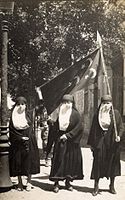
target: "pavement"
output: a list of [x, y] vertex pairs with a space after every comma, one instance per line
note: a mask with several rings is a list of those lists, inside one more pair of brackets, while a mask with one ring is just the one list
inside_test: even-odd
[[[44, 164], [44, 160], [41, 160], [40, 169], [40, 174], [39, 174], [32, 176], [32, 184], [34, 187], [31, 191], [27, 192], [25, 189], [22, 191], [17, 191], [16, 189], [12, 189], [8, 191], [4, 192], [0, 192], [0, 200], [43, 200], [41, 199], [48, 200], [61, 200], [65, 199], [78, 200], [84, 199], [82, 200], [94, 200], [92, 199], [101, 200], [105, 199], [108, 200], [121, 200], [125, 199], [125, 162], [123, 158], [125, 154], [125, 151], [123, 154], [122, 152], [121, 168], [121, 172], [122, 172], [121, 176], [117, 177], [116, 176], [115, 186], [117, 193], [116, 195], [109, 193], [108, 188], [109, 190], [109, 182], [110, 181], [105, 178], [101, 179], [99, 184], [100, 192], [97, 196], [93, 197], [92, 195], [93, 187], [93, 180], [90, 180], [90, 176], [92, 164], [92, 154], [90, 149], [88, 148], [82, 148], [83, 162], [84, 179], [82, 180], [77, 180], [72, 183], [74, 190], [71, 192], [66, 190], [64, 186], [64, 182], [60, 182], [60, 189], [58, 193], [54, 193], [53, 190], [53, 182], [49, 181], [48, 177], [50, 172], [50, 165], [47, 168]], [[17, 178], [12, 178], [12, 182], [16, 185], [17, 183]], [[24, 186], [26, 182], [26, 177], [23, 177]], [[51, 164], [51, 161], [48, 163]]]

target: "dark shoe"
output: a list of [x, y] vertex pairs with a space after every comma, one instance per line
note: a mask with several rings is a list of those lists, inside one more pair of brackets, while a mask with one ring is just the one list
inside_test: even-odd
[[93, 196], [96, 196], [99, 192], [99, 188], [97, 187], [99, 186], [95, 187], [92, 193]]
[[68, 182], [66, 181], [65, 185], [67, 190], [72, 191], [73, 191], [73, 189], [72, 185]]
[[53, 191], [56, 193], [60, 192], [59, 191], [59, 185], [60, 184], [56, 183], [54, 185]]
[[110, 185], [109, 188], [109, 192], [113, 194], [117, 194], [116, 193], [114, 186]]
[[18, 187], [17, 190], [19, 191], [23, 191], [23, 188]]
[[17, 190], [19, 191], [23, 191], [23, 186], [22, 182], [19, 182], [17, 186]]

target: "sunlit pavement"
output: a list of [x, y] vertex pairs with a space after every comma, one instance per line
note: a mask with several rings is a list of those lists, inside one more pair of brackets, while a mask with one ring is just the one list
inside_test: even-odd
[[[91, 178], [90, 177], [92, 162], [92, 157], [91, 150], [88, 148], [82, 148], [83, 162], [84, 179], [82, 180], [74, 181], [72, 184], [74, 189], [73, 192], [67, 191], [64, 186], [64, 182], [60, 182], [60, 189], [58, 193], [54, 193], [53, 190], [53, 182], [49, 181], [48, 177], [49, 175], [50, 169], [50, 165], [49, 167], [45, 167], [43, 159], [42, 161], [41, 159], [40, 174], [39, 174], [32, 176], [32, 183], [34, 187], [30, 192], [28, 192], [24, 189], [23, 191], [17, 191], [16, 189], [12, 189], [8, 192], [0, 193], [0, 200], [43, 200], [41, 199], [49, 200], [53, 200], [59, 199], [57, 200], [70, 199], [74, 200], [77, 199], [89, 200], [94, 199], [99, 199], [104, 200], [102, 199], [111, 200], [121, 200], [125, 199], [125, 162], [121, 160], [121, 164], [122, 176], [116, 178], [115, 186], [117, 193], [116, 195], [110, 194], [108, 190], [109, 188], [109, 180], [105, 179], [105, 178], [100, 180], [100, 193], [95, 197], [92, 196], [93, 185], [93, 181], [89, 179]], [[17, 183], [17, 179], [16, 178], [12, 178], [13, 183], [15, 184]], [[24, 177], [24, 186], [26, 182], [26, 177]], [[49, 161], [49, 164], [51, 164], [51, 161]]]

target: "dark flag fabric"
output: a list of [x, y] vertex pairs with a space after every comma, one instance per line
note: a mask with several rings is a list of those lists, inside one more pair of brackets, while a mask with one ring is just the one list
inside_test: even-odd
[[99, 72], [100, 56], [100, 51], [98, 50], [95, 56], [93, 57], [95, 58], [91, 58], [91, 57], [87, 59], [91, 62], [90, 63], [88, 67], [85, 72], [86, 73], [83, 73], [81, 78], [79, 80], [76, 85], [72, 90], [70, 93], [73, 94], [78, 91], [83, 89], [87, 86], [97, 81], [98, 74]]
[[97, 49], [85, 57], [81, 58], [57, 76], [43, 85], [39, 87], [38, 86], [36, 90], [38, 93], [39, 97], [43, 98], [45, 106], [47, 110], [48, 114], [51, 114], [59, 105], [62, 98], [64, 94], [68, 93], [72, 93], [72, 94], [76, 91], [83, 89], [88, 83], [94, 81], [97, 76], [97, 72], [98, 70], [100, 53], [99, 48]]

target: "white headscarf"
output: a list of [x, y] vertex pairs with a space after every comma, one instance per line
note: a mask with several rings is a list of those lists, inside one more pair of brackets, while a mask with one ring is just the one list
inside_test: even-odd
[[70, 120], [70, 118], [72, 111], [72, 102], [67, 102], [69, 103], [66, 102], [62, 104], [60, 108], [59, 115], [59, 129], [63, 131], [66, 131], [67, 127], [68, 128]]
[[108, 130], [108, 128], [111, 122], [111, 118], [110, 113], [112, 105], [112, 104], [110, 101], [107, 105], [107, 103], [102, 103], [99, 110], [99, 114], [98, 118], [99, 122], [100, 125], [103, 130]]
[[12, 113], [12, 118], [13, 126], [18, 130], [20, 130], [25, 129], [29, 127], [26, 117], [25, 108], [26, 110], [26, 104], [22, 104], [24, 105], [16, 105]]

